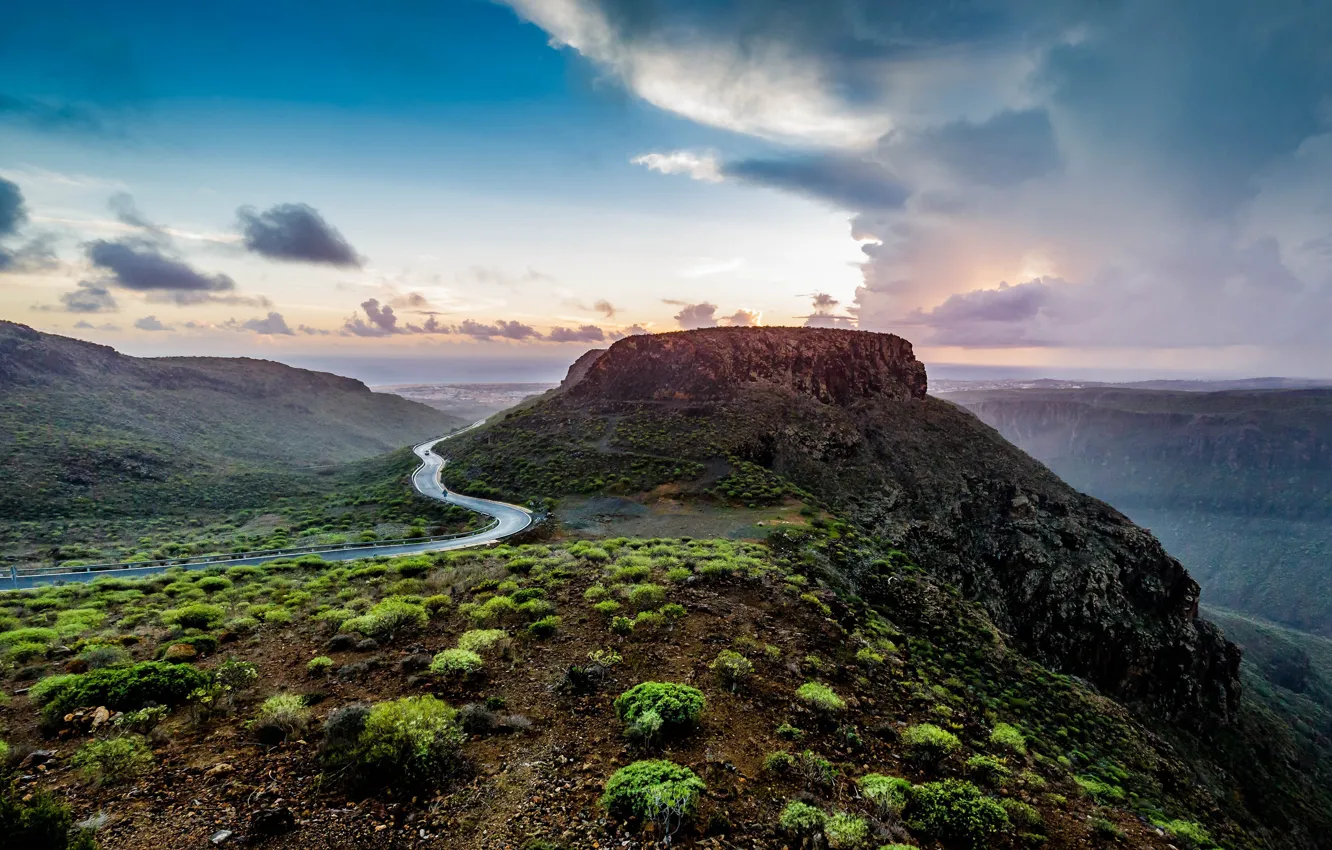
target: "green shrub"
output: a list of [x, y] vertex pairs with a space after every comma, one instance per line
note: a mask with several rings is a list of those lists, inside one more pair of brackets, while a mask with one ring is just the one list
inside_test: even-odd
[[363, 634], [382, 642], [388, 642], [399, 636], [412, 634], [424, 628], [429, 620], [425, 606], [404, 597], [387, 597], [376, 604], [364, 615], [358, 618], [357, 630]]
[[1157, 826], [1161, 828], [1171, 840], [1190, 850], [1197, 848], [1209, 848], [1214, 846], [1214, 842], [1207, 830], [1197, 823], [1176, 819], [1175, 820], [1154, 822]]
[[20, 642], [10, 645], [5, 655], [6, 660], [15, 664], [26, 664], [35, 658], [45, 655], [48, 645], [40, 642]]
[[6, 839], [6, 846], [26, 850], [96, 850], [97, 845], [87, 830], [71, 834], [72, 817], [68, 806], [47, 791], [38, 791], [25, 800], [13, 791], [0, 791], [0, 835]]
[[453, 600], [451, 596], [444, 594], [437, 594], [425, 598], [422, 604], [430, 617], [435, 617], [449, 610], [453, 605]]
[[845, 850], [862, 846], [869, 837], [869, 825], [865, 819], [848, 813], [839, 812], [829, 817], [826, 821], [823, 828], [824, 836], [829, 848], [833, 850]]
[[1091, 776], [1075, 776], [1074, 780], [1086, 795], [1098, 803], [1105, 804], [1114, 804], [1124, 802], [1125, 794], [1122, 788]]
[[234, 586], [231, 580], [221, 576], [205, 576], [194, 583], [196, 587], [209, 593], [225, 590]]
[[644, 682], [626, 691], [615, 700], [614, 707], [618, 717], [627, 724], [632, 724], [647, 712], [655, 712], [661, 719], [663, 732], [668, 734], [686, 730], [697, 724], [706, 706], [706, 700], [702, 692], [690, 686], [673, 683]]
[[799, 687], [796, 693], [797, 697], [811, 708], [824, 713], [835, 713], [843, 711], [847, 706], [846, 702], [829, 687], [821, 683], [808, 682]]
[[399, 784], [414, 791], [421, 787], [434, 787], [454, 774], [460, 763], [460, 748], [464, 738], [455, 710], [446, 703], [430, 695], [408, 697], [373, 705], [365, 716], [363, 727], [350, 753], [350, 759], [360, 780], [378, 784]]
[[795, 757], [795, 766], [807, 787], [831, 787], [837, 782], [838, 770], [830, 761], [810, 750], [806, 749]]
[[659, 607], [666, 602], [666, 593], [665, 588], [659, 585], [647, 583], [632, 586], [628, 593], [628, 601], [633, 608], [638, 611], [645, 611]]
[[308, 727], [310, 718], [309, 712], [300, 696], [290, 694], [276, 694], [266, 699], [260, 706], [252, 723], [252, 727], [261, 742], [270, 745], [300, 737]]
[[746, 681], [753, 671], [753, 664], [744, 656], [732, 650], [722, 650], [710, 665], [709, 669], [713, 671], [724, 685], [734, 692]]
[[811, 837], [820, 833], [828, 819], [827, 814], [815, 806], [799, 801], [791, 801], [784, 808], [779, 817], [779, 825], [783, 831], [797, 837]]
[[949, 755], [959, 750], [961, 745], [957, 736], [932, 724], [924, 723], [908, 727], [902, 734], [902, 740], [907, 748], [910, 760], [921, 768], [933, 767]]
[[622, 607], [618, 601], [610, 599], [605, 599], [593, 605], [593, 609], [599, 614], [603, 616], [610, 616], [621, 610]]
[[478, 625], [500, 625], [517, 620], [520, 616], [519, 607], [509, 596], [494, 596], [471, 611], [472, 620]]
[[477, 675], [484, 669], [485, 663], [481, 656], [475, 652], [466, 649], [456, 648], [444, 650], [434, 656], [430, 666], [430, 672], [451, 677], [457, 679], [464, 679]]
[[475, 629], [464, 632], [457, 641], [457, 648], [477, 653], [486, 653], [504, 646], [509, 637], [507, 632], [501, 629]]
[[948, 779], [916, 786], [912, 790], [907, 809], [907, 823], [913, 830], [938, 839], [946, 844], [976, 850], [989, 846], [990, 838], [1009, 825], [1008, 817], [1003, 807], [992, 798], [986, 796], [973, 784], [966, 781]]
[[764, 761], [763, 766], [764, 771], [771, 773], [780, 774], [786, 773], [792, 770], [795, 764], [795, 757], [790, 753], [786, 751], [777, 751], [766, 754]]
[[146, 771], [153, 761], [152, 753], [143, 738], [136, 734], [87, 742], [77, 750], [71, 760], [72, 765], [80, 770], [88, 781], [98, 785], [119, 784], [135, 777]]
[[291, 611], [283, 607], [274, 607], [263, 612], [262, 617], [263, 622], [270, 625], [275, 625], [279, 626], [288, 625], [293, 622], [294, 616]]
[[665, 616], [656, 611], [641, 611], [635, 617], [633, 621], [635, 631], [642, 629], [649, 631], [661, 629], [665, 627], [667, 623]]
[[543, 599], [532, 599], [523, 602], [518, 606], [520, 614], [524, 617], [530, 620], [534, 620], [541, 619], [554, 613], [555, 609], [554, 605], [548, 601]]
[[209, 674], [191, 666], [149, 661], [125, 667], [106, 668], [66, 678], [43, 695], [46, 703], [44, 710], [49, 718], [62, 716], [76, 708], [88, 706], [105, 706], [111, 709], [123, 711], [138, 709], [150, 702], [165, 705], [177, 705], [184, 702], [191, 692], [210, 683]]
[[1008, 798], [998, 800], [1006, 812], [1011, 823], [1021, 828], [1029, 830], [1040, 830], [1044, 828], [1044, 819], [1039, 810], [1029, 804]]
[[609, 626], [610, 631], [615, 634], [622, 635], [628, 635], [633, 632], [635, 625], [635, 621], [623, 616], [617, 616], [612, 618]]
[[159, 725], [169, 715], [169, 709], [164, 706], [151, 706], [138, 710], [120, 713], [113, 722], [114, 726], [118, 729], [146, 735]]
[[317, 656], [309, 660], [306, 666], [309, 673], [313, 675], [320, 676], [325, 675], [330, 672], [335, 664], [334, 660], [327, 656]]
[[1105, 840], [1118, 841], [1126, 837], [1126, 833], [1113, 822], [1103, 817], [1093, 817], [1090, 822], [1092, 834], [1096, 837]]
[[1017, 728], [1007, 723], [997, 723], [992, 731], [989, 740], [991, 745], [1019, 755], [1025, 755], [1027, 751], [1026, 739]]
[[993, 785], [1001, 785], [1011, 777], [1011, 772], [1002, 759], [987, 755], [977, 754], [968, 759], [965, 766], [968, 774], [973, 776], [979, 781]]
[[43, 706], [55, 696], [61, 692], [67, 687], [78, 681], [79, 677], [77, 674], [58, 674], [40, 679], [28, 690], [28, 697], [31, 702], [39, 707]]
[[0, 633], [0, 647], [9, 647], [22, 643], [37, 643], [46, 646], [53, 644], [59, 639], [59, 635], [55, 629], [47, 628], [29, 627], [8, 630]]
[[541, 618], [529, 625], [527, 631], [532, 636], [538, 638], [546, 638], [552, 636], [558, 629], [561, 622], [561, 617], [554, 615]]
[[881, 817], [900, 816], [907, 803], [912, 785], [908, 780], [898, 777], [872, 773], [864, 776], [857, 780], [857, 784], [863, 797], [875, 806]]
[[600, 584], [594, 584], [585, 590], [583, 596], [587, 602], [594, 603], [605, 598], [608, 593], [607, 588]]
[[656, 824], [663, 835], [672, 835], [682, 824], [696, 813], [700, 796], [706, 789], [705, 783], [689, 769], [666, 760], [645, 760], [633, 763], [616, 771], [607, 782], [600, 804], [613, 816], [623, 819], [637, 817]]
[[224, 609], [217, 605], [200, 603], [162, 611], [160, 617], [163, 623], [176, 626], [183, 629], [199, 629], [204, 630], [211, 629], [222, 621], [225, 615]]
[[10, 747], [8, 743], [0, 739], [0, 768], [2, 770], [10, 755]]
[[247, 635], [252, 634], [260, 628], [260, 623], [257, 618], [250, 616], [240, 616], [229, 620], [224, 624], [224, 628], [239, 635]]

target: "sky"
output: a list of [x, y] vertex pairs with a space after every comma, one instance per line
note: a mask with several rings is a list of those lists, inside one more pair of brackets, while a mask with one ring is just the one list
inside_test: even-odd
[[11, 0], [0, 36], [0, 317], [145, 355], [247, 355], [330, 369], [381, 383], [429, 380], [551, 380], [584, 350], [631, 334], [720, 325], [815, 325], [900, 333], [928, 363], [1084, 374], [1332, 376], [1332, 4], [1300, 0], [898, 0], [384, 0], [274, 0], [220, 4]]

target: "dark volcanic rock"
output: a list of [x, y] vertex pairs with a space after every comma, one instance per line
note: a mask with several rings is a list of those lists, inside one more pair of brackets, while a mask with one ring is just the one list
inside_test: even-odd
[[620, 341], [585, 366], [581, 381], [574, 374], [592, 352], [579, 359], [567, 379], [573, 396], [620, 400], [652, 399], [697, 400], [723, 398], [745, 384], [770, 389], [789, 389], [830, 404], [846, 404], [862, 398], [924, 398], [927, 388], [925, 368], [914, 356], [911, 343], [894, 335], [832, 329], [741, 328], [718, 328], [676, 333], [632, 336]]

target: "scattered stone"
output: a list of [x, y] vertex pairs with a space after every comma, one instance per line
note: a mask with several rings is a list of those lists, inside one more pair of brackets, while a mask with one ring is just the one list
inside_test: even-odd
[[89, 669], [86, 661], [80, 658], [71, 658], [64, 666], [65, 672], [75, 674], [85, 673]]
[[229, 839], [233, 835], [232, 831], [223, 829], [225, 830], [219, 830], [210, 837], [210, 842], [214, 845], [220, 845]]
[[356, 639], [352, 636], [347, 634], [338, 634], [331, 638], [325, 647], [330, 651], [337, 652], [348, 651], [354, 649], [357, 643]]
[[187, 644], [175, 644], [168, 647], [163, 656], [164, 661], [172, 663], [192, 662], [198, 655], [198, 651], [194, 646]]
[[27, 755], [18, 766], [20, 771], [27, 770], [36, 766], [44, 764], [56, 758], [57, 754], [55, 750], [34, 750]]
[[379, 647], [379, 642], [372, 638], [366, 638], [355, 645], [355, 650], [362, 652], [368, 652], [377, 650]]
[[250, 818], [249, 833], [251, 839], [274, 837], [294, 830], [296, 825], [293, 813], [285, 806], [256, 810]]

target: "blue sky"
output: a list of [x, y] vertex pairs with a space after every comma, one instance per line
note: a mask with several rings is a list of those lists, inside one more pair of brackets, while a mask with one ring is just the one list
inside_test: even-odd
[[394, 363], [439, 361], [441, 377], [551, 375], [585, 348], [630, 333], [722, 324], [823, 324], [902, 333], [932, 362], [1195, 373], [1332, 374], [1326, 331], [1332, 308], [1332, 50], [1328, 8], [1297, 2], [1070, 3], [986, 0], [956, 4], [734, 0], [556, 0], [182, 4], [17, 1], [0, 44], [0, 316], [143, 354], [256, 354], [296, 362], [383, 362], [365, 373], [392, 377]]

